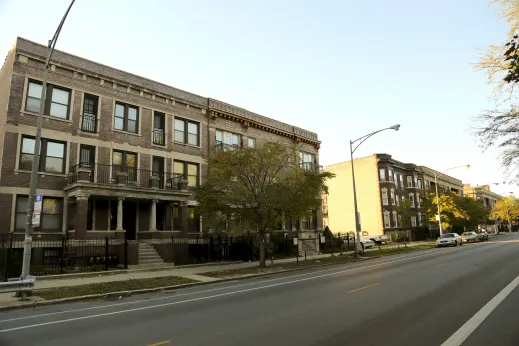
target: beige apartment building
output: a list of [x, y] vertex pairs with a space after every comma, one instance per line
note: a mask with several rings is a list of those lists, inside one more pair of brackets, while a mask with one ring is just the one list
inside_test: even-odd
[[[406, 163], [393, 159], [391, 155], [385, 154], [376, 154], [362, 158], [354, 159], [354, 164], [356, 183], [358, 208], [360, 216], [361, 229], [364, 235], [379, 235], [401, 230], [410, 230], [414, 238], [422, 240], [426, 231], [429, 235], [430, 230], [426, 226], [426, 215], [423, 207], [423, 203], [427, 190], [435, 187], [434, 170], [411, 163]], [[335, 178], [328, 181], [328, 195], [323, 197], [323, 206], [327, 206], [323, 211], [323, 223], [328, 226], [333, 233], [355, 232], [354, 208], [352, 183], [351, 160], [342, 163], [326, 166], [324, 170], [336, 174]], [[436, 172], [439, 188], [463, 195], [463, 185], [461, 180]], [[403, 227], [401, 218], [398, 214], [397, 207], [403, 199], [409, 199], [411, 206], [411, 226]]]
[[[499, 198], [503, 198], [499, 193], [492, 192], [489, 185], [476, 186], [472, 186], [469, 184], [464, 184], [464, 195], [473, 199], [480, 202], [485, 205], [490, 212]], [[499, 222], [495, 220], [489, 220], [484, 224], [480, 225], [480, 228], [483, 228], [492, 233], [497, 232]]]
[[[66, 237], [106, 236], [124, 232], [129, 240], [170, 240], [173, 235], [186, 235], [202, 231], [203, 222], [198, 215], [192, 188], [203, 182], [207, 169], [207, 158], [217, 150], [259, 146], [271, 140], [299, 146], [302, 167], [318, 169], [320, 143], [315, 133], [278, 121], [214, 99], [204, 97], [60, 51], [54, 53], [51, 63], [43, 123], [40, 162], [33, 162], [34, 139], [42, 85], [44, 63], [47, 47], [19, 37], [7, 56], [0, 73], [0, 210], [0, 232], [23, 233], [32, 164], [40, 165], [37, 192], [44, 194], [41, 226], [36, 229], [35, 237]], [[309, 229], [320, 228], [321, 215], [316, 215], [313, 221], [302, 225]], [[287, 221], [286, 227], [292, 230], [296, 222]]]

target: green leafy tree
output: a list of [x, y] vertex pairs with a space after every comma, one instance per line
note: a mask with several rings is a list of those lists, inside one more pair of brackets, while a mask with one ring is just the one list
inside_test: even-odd
[[243, 226], [249, 227], [252, 232], [257, 232], [259, 239], [260, 267], [265, 267], [265, 234], [276, 227], [282, 215], [296, 219], [304, 218], [309, 216], [309, 211], [318, 209], [321, 205], [320, 195], [322, 191], [328, 191], [324, 181], [335, 176], [328, 172], [321, 172], [316, 169], [302, 169], [299, 165], [297, 149], [276, 143], [269, 143], [259, 148], [242, 148], [238, 150], [222, 150], [217, 152], [209, 158], [209, 170], [205, 182], [197, 189], [195, 194], [205, 225], [213, 229], [227, 225], [231, 216]]
[[453, 220], [454, 225], [457, 225], [469, 229], [476, 228], [480, 224], [485, 223], [488, 218], [489, 212], [487, 208], [484, 204], [469, 197], [455, 196], [455, 202], [458, 206], [458, 208], [464, 212], [461, 217]]
[[411, 217], [415, 215], [416, 215], [416, 213], [412, 211], [411, 206], [412, 207], [411, 201], [408, 199], [405, 199], [401, 200], [396, 208], [397, 213], [400, 219], [399, 226], [402, 227], [410, 227], [411, 225]]
[[516, 219], [519, 218], [519, 203], [518, 199], [513, 196], [504, 197], [499, 199], [495, 204], [491, 212], [492, 217], [495, 218], [507, 221], [510, 226], [512, 221]]
[[[461, 207], [457, 198], [458, 196], [451, 192], [445, 191], [439, 191], [439, 199], [442, 229], [449, 229], [459, 221], [459, 219], [467, 219], [467, 212]], [[435, 191], [431, 189], [431, 190], [427, 192], [427, 198], [424, 200], [423, 207], [427, 216], [427, 220], [430, 225], [434, 225], [438, 223], [436, 219], [437, 211], [437, 200]]]

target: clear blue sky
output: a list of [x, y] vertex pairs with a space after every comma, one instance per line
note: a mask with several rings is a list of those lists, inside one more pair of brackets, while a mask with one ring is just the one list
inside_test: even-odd
[[[261, 1], [225, 0], [151, 0], [143, 1], [103, 0], [77, 0], [68, 18], [57, 45], [58, 49], [175, 86], [205, 96], [209, 96], [247, 109], [251, 111], [317, 132], [322, 143], [320, 160], [325, 165], [348, 160], [348, 141], [380, 128], [399, 123], [403, 126], [399, 132], [385, 132], [370, 139], [356, 152], [359, 157], [378, 152], [390, 153], [399, 160], [426, 165], [439, 170], [463, 164], [471, 164], [471, 169], [455, 171], [451, 174], [473, 184], [503, 181], [496, 150], [481, 152], [469, 131], [473, 117], [494, 104], [489, 98], [492, 90], [482, 72], [475, 72], [472, 64], [478, 60], [478, 48], [505, 40], [506, 26], [484, 0], [447, 0], [427, 1], [405, 0], [339, 1], [265, 0]], [[0, 54], [6, 54], [18, 35], [44, 44], [52, 36], [69, 2], [65, 0], [0, 0]], [[519, 191], [517, 185], [492, 187], [497, 192]]]

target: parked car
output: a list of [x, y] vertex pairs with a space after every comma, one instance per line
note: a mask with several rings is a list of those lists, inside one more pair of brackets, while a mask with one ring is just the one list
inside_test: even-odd
[[370, 240], [376, 244], [377, 245], [388, 242], [389, 240], [387, 236], [383, 234], [381, 235], [371, 235], [371, 237], [367, 231], [363, 231], [362, 234], [361, 239]]
[[461, 238], [464, 243], [474, 243], [479, 241], [479, 238], [477, 233], [473, 231], [470, 231], [462, 233]]
[[[361, 246], [364, 248], [370, 248], [374, 246], [375, 246], [375, 242], [369, 239], [363, 239], [361, 236], [360, 240]], [[350, 236], [344, 236], [343, 239], [344, 244], [350, 243], [348, 244], [352, 245], [354, 242], [354, 237]]]
[[442, 235], [436, 240], [437, 247], [448, 246], [461, 246], [462, 244], [462, 240], [460, 236], [458, 234], [454, 233], [447, 233]]
[[480, 241], [487, 241], [489, 240], [489, 236], [488, 232], [484, 229], [473, 230], [476, 232]]

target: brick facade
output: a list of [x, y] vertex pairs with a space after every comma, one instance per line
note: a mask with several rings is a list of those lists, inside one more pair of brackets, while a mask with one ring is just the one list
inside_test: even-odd
[[[157, 205], [179, 208], [181, 230], [174, 228], [172, 220], [162, 223], [172, 228], [163, 231], [160, 238], [169, 238], [178, 231], [187, 234], [187, 207], [196, 205], [190, 190], [180, 190], [176, 180], [167, 180], [168, 174], [172, 176], [174, 160], [197, 164], [202, 183], [208, 169], [206, 159], [216, 149], [215, 130], [230, 131], [241, 136], [241, 145], [246, 145], [248, 137], [254, 138], [258, 146], [270, 141], [298, 145], [301, 150], [315, 155], [318, 166], [319, 141], [316, 134], [213, 99], [206, 98], [62, 52], [56, 51], [53, 55], [48, 84], [70, 91], [68, 119], [62, 119], [43, 114], [42, 138], [65, 143], [64, 173], [39, 173], [38, 190], [47, 198], [63, 199], [63, 230], [72, 232], [68, 236], [103, 235], [113, 232], [116, 223], [131, 228], [137, 239], [140, 233], [153, 237], [153, 232], [149, 232], [152, 201], [157, 201]], [[0, 110], [0, 119], [6, 120], [1, 135], [3, 147], [0, 171], [0, 206], [7, 211], [0, 216], [2, 224], [9, 225], [13, 224], [12, 205], [13, 195], [28, 195], [30, 172], [19, 168], [22, 136], [34, 136], [38, 115], [27, 110], [29, 81], [41, 81], [43, 77], [43, 60], [47, 47], [19, 38], [14, 49], [10, 52], [0, 75], [0, 91], [7, 94], [5, 85], [9, 86], [7, 106]], [[118, 102], [136, 107], [138, 113], [137, 134], [114, 129], [115, 106]], [[174, 119], [184, 119], [198, 124], [198, 146], [174, 142]], [[85, 95], [98, 97], [96, 132], [87, 132], [88, 128], [82, 127], [85, 118], [83, 114]], [[114, 150], [137, 154], [136, 166], [123, 172], [114, 170], [112, 160]], [[163, 130], [165, 141], [163, 145], [153, 143], [154, 112], [165, 113]], [[152, 188], [153, 178], [151, 174], [153, 157], [164, 157], [164, 168], [159, 189]], [[80, 166], [80, 148], [94, 147], [95, 155], [93, 164]], [[118, 212], [121, 205], [124, 214]], [[318, 225], [322, 222], [318, 216]]]

